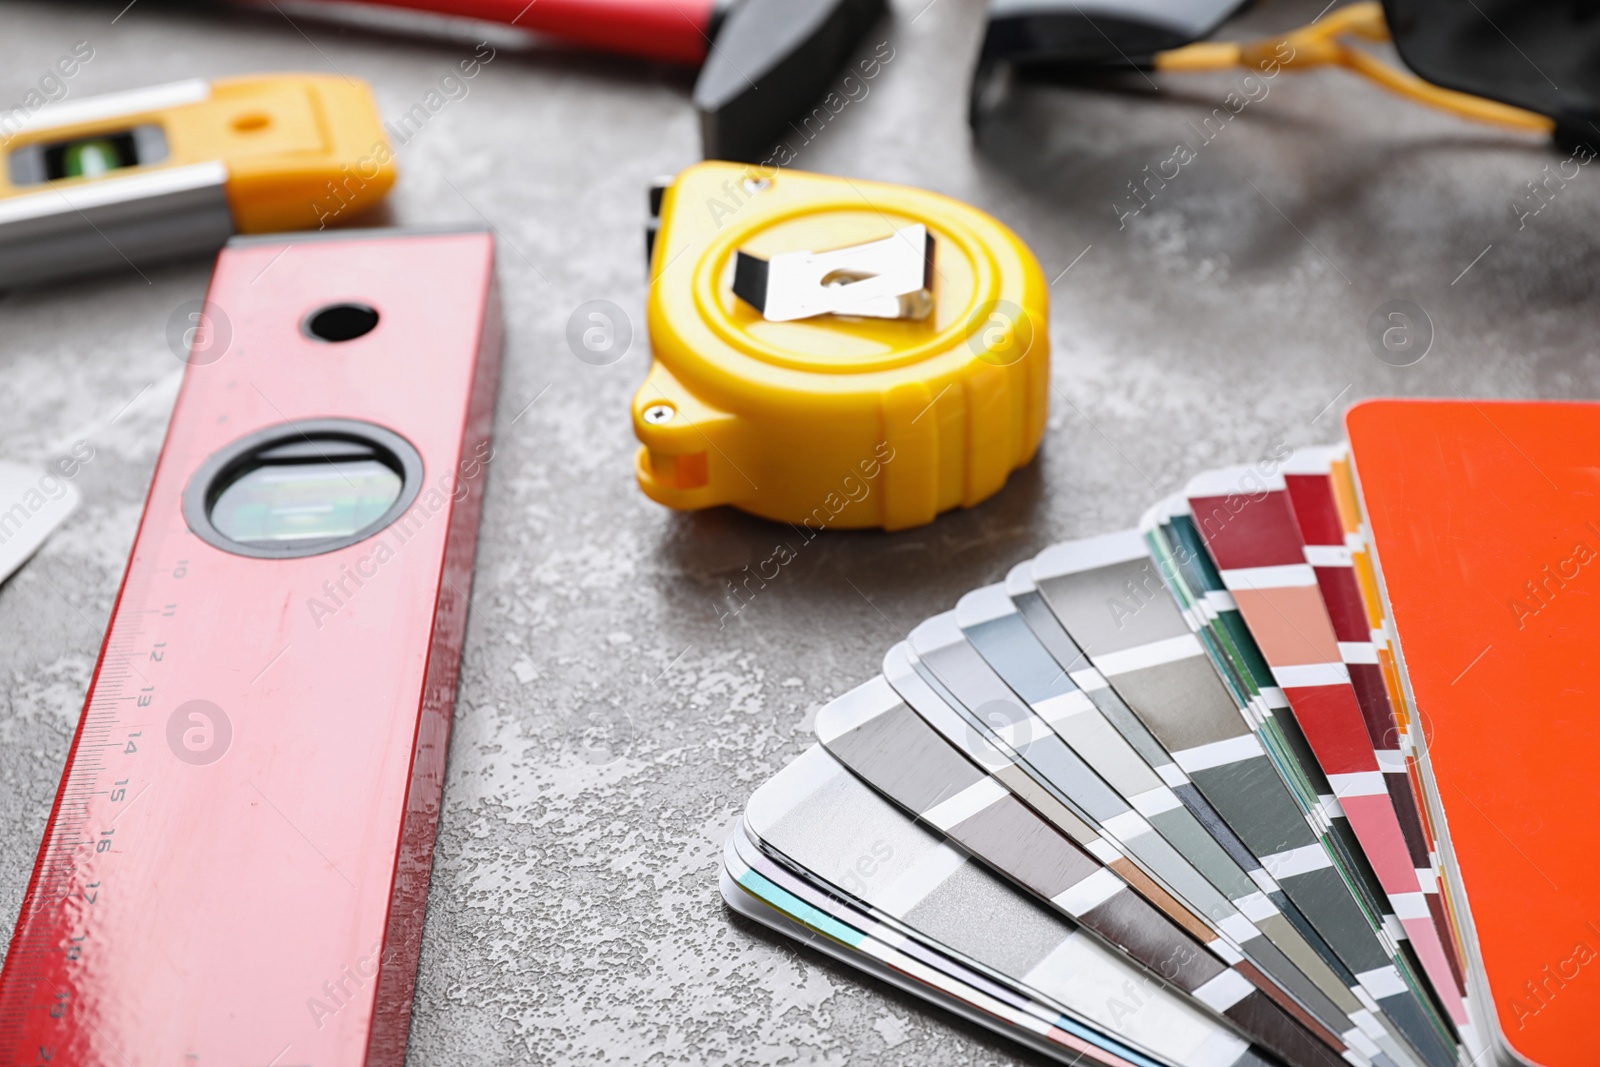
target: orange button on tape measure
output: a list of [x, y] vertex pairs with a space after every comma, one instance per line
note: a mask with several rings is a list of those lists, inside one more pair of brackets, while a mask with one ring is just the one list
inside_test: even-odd
[[1045, 425], [1048, 383], [1047, 284], [1033, 255], [1016, 235], [982, 211], [935, 193], [899, 186], [710, 162], [687, 169], [660, 192], [653, 231], [648, 323], [655, 361], [633, 404], [638, 482], [651, 499], [680, 510], [729, 504], [758, 515], [809, 527], [913, 527], [954, 506], [973, 506], [991, 495], [1036, 451]]

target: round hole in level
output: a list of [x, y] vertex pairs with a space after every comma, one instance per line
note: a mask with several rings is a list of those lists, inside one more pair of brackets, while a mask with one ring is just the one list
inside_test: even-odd
[[207, 543], [236, 554], [259, 558], [289, 558], [320, 554], [364, 540], [389, 525], [417, 499], [422, 473], [421, 457], [405, 439], [381, 427], [349, 420], [310, 420], [271, 427], [236, 441], [212, 456], [193, 475], [184, 493], [183, 512], [189, 528]]
[[233, 118], [232, 126], [235, 131], [243, 133], [255, 132], [265, 128], [270, 124], [270, 118], [265, 114], [258, 112], [249, 112]]
[[329, 342], [345, 342], [361, 337], [375, 328], [379, 320], [379, 313], [367, 305], [352, 303], [342, 303], [325, 307], [311, 314], [306, 320], [304, 326], [306, 333], [315, 338]]

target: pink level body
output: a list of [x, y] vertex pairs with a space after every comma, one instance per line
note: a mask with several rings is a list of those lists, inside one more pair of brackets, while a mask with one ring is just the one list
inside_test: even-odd
[[[174, 1067], [402, 1064], [471, 576], [502, 337], [489, 234], [371, 231], [344, 236], [298, 235], [236, 243], [221, 253], [207, 300], [232, 329], [222, 358], [188, 368], [0, 983], [0, 1064]], [[256, 560], [211, 546], [186, 527], [181, 500], [192, 471], [220, 448], [272, 424], [336, 416], [392, 429], [413, 445], [424, 461], [421, 496], [393, 525], [349, 547], [301, 558]], [[192, 699], [213, 702], [232, 725], [225, 752], [212, 763], [185, 761], [167, 731], [174, 709]], [[344, 300], [370, 305], [381, 317], [371, 333], [336, 345], [308, 336], [301, 323], [318, 308]]]

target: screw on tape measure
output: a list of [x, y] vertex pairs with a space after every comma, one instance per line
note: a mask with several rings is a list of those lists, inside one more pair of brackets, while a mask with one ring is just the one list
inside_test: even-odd
[[0, 124], [0, 287], [36, 284], [91, 272], [215, 252], [232, 235], [319, 228], [349, 219], [382, 199], [396, 177], [393, 156], [370, 90], [364, 84], [336, 76], [284, 75], [181, 82], [62, 103]]
[[940, 195], [912, 188], [707, 162], [688, 169], [652, 196], [651, 267], [648, 320], [655, 361], [633, 404], [638, 483], [650, 498], [679, 510], [730, 504], [761, 516], [806, 526], [904, 528], [926, 523], [951, 506], [973, 506], [999, 490], [1011, 471], [1031, 460], [1044, 431], [1048, 386], [1047, 284], [1033, 255], [1016, 235], [986, 213]]
[[238, 1064], [402, 1064], [486, 468], [501, 335], [489, 233], [368, 230], [232, 240], [219, 257], [208, 301], [233, 324], [229, 353], [188, 367], [0, 982], [0, 1064]]

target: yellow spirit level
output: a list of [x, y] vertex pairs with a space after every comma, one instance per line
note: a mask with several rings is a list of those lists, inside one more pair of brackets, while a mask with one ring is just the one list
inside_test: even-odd
[[371, 93], [364, 84], [340, 77], [299, 74], [187, 81], [57, 104], [0, 126], [0, 288], [55, 280], [89, 272], [213, 252], [233, 234], [321, 228], [350, 217], [381, 200], [396, 177], [393, 156]]
[[806, 527], [916, 527], [952, 506], [973, 506], [999, 490], [1011, 472], [1031, 459], [1044, 432], [1048, 387], [1047, 284], [1033, 255], [1016, 234], [970, 205], [919, 189], [709, 161], [688, 169], [655, 195], [648, 319], [654, 362], [633, 403], [638, 483], [649, 497], [672, 508], [689, 509], [725, 504]]

